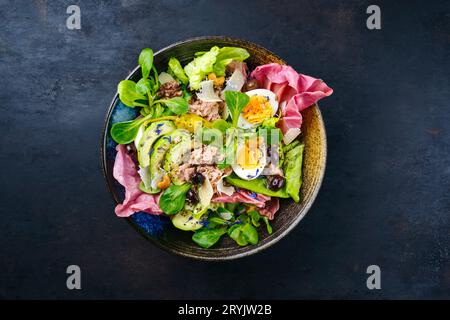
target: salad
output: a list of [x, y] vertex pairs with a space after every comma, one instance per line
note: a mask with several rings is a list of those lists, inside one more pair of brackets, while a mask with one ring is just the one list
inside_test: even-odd
[[292, 67], [273, 63], [259, 66], [249, 71], [246, 61], [250, 55], [244, 48], [213, 46], [209, 51], [197, 52], [184, 67], [176, 57], [171, 57], [165, 69], [158, 71], [153, 62], [153, 52], [150, 48], [143, 49], [139, 56], [142, 77], [139, 81], [123, 80], [118, 84], [118, 95], [123, 104], [131, 108], [138, 108], [140, 115], [133, 120], [115, 123], [110, 132], [112, 139], [118, 143], [112, 176], [125, 188], [125, 199], [114, 208], [118, 217], [128, 217], [138, 212], [167, 216], [175, 228], [192, 233], [192, 241], [204, 248], [210, 248], [223, 237], [228, 236], [241, 246], [258, 244], [260, 229], [265, 228], [270, 235], [272, 231], [270, 221], [274, 219], [280, 206], [280, 199], [290, 199], [299, 203], [302, 180], [302, 160], [305, 146], [302, 142], [302, 111], [322, 98], [332, 94], [332, 90], [321, 80], [297, 73]]

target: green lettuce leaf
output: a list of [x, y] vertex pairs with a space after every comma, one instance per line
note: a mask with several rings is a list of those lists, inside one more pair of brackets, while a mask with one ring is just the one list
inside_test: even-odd
[[147, 95], [143, 94], [140, 88], [134, 81], [130, 80], [122, 80], [118, 85], [118, 92], [120, 100], [128, 107], [133, 107], [137, 106], [141, 107], [145, 107], [149, 104], [146, 103]]
[[196, 58], [184, 67], [184, 70], [189, 79], [189, 82], [191, 89], [196, 90], [200, 89], [200, 82], [203, 81], [207, 74], [213, 72], [213, 67], [220, 49], [216, 46], [211, 48], [211, 50]]
[[278, 128], [277, 129], [276, 125], [279, 120], [280, 119], [277, 117], [270, 117], [272, 118], [265, 119], [262, 123], [258, 128], [258, 130], [260, 134], [264, 133], [263, 136], [265, 138], [268, 145], [276, 144], [280, 143], [283, 137], [282, 131]]
[[152, 69], [153, 65], [153, 61], [154, 57], [152, 49], [148, 48], [144, 48], [140, 53], [138, 61], [140, 66], [141, 66], [142, 78], [146, 79], [148, 78], [150, 74], [150, 70]]
[[188, 84], [189, 80], [184, 71], [178, 59], [171, 57], [168, 63], [169, 71], [169, 73], [184, 84]]
[[225, 178], [226, 182], [236, 187], [248, 190], [254, 192], [269, 196], [283, 198], [289, 198], [289, 195], [284, 188], [278, 189], [280, 190], [275, 191], [268, 189], [266, 183], [265, 179], [261, 178], [257, 178], [253, 180], [245, 180], [241, 179], [233, 173], [229, 176]]
[[225, 70], [227, 65], [233, 61], [243, 61], [250, 56], [247, 50], [242, 48], [234, 47], [222, 47], [219, 52], [216, 58], [216, 62], [214, 65], [213, 69], [217, 77], [225, 75]]
[[219, 77], [225, 75], [225, 69], [227, 65], [233, 61], [243, 61], [249, 57], [248, 51], [242, 48], [234, 47], [224, 47], [220, 48], [215, 46], [206, 52], [199, 52], [194, 55], [197, 57], [183, 68], [188, 78], [191, 89], [196, 90], [200, 89], [200, 82], [202, 82], [208, 74], [214, 72]]
[[293, 148], [288, 151], [285, 155], [284, 166], [284, 170], [286, 182], [286, 192], [292, 197], [295, 202], [299, 202], [299, 193], [302, 182], [302, 169], [303, 155], [304, 145], [300, 144]]
[[248, 95], [247, 94], [236, 91], [225, 91], [224, 94], [226, 103], [231, 115], [232, 120], [232, 124], [235, 128], [237, 125], [239, 116], [244, 107], [249, 103], [250, 99]]

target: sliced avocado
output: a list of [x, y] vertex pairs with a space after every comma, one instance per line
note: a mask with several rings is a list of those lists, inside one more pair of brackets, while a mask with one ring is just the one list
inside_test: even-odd
[[150, 191], [156, 193], [161, 190], [157, 187], [158, 182], [160, 182], [164, 175], [164, 171], [161, 167], [162, 160], [165, 154], [169, 148], [171, 144], [172, 139], [170, 135], [165, 135], [158, 139], [154, 145], [151, 152], [150, 159], [150, 166], [149, 166], [151, 178], [151, 182]]
[[137, 150], [139, 147], [140, 140], [141, 140], [146, 129], [145, 124], [142, 124], [139, 128], [138, 132], [134, 140], [134, 143]]
[[184, 210], [174, 215], [171, 221], [176, 228], [186, 231], [194, 231], [199, 229], [203, 227], [204, 226], [203, 222], [204, 220], [200, 218], [201, 219], [196, 219], [192, 214], [187, 211], [184, 211]]
[[164, 161], [164, 169], [168, 174], [172, 182], [177, 185], [181, 185], [183, 183], [178, 177], [179, 165], [184, 162], [184, 157], [191, 148], [192, 146], [192, 141], [190, 135], [186, 134], [187, 135], [182, 135], [180, 140], [178, 143], [172, 144], [168, 152], [166, 153]]
[[151, 176], [149, 168], [149, 166], [148, 166], [144, 168], [140, 167], [138, 172], [140, 176], [141, 180], [139, 185], [139, 189], [144, 192], [147, 193], [152, 194], [156, 193], [157, 190], [152, 190], [150, 186], [151, 184]]
[[153, 190], [145, 187], [145, 185], [142, 180], [139, 185], [139, 189], [143, 192], [150, 194], [155, 194], [159, 192], [161, 191], [157, 189], [155, 190]]
[[173, 216], [172, 221], [175, 227], [182, 230], [189, 231], [194, 231], [199, 229], [204, 226], [207, 219], [207, 212], [210, 210], [215, 211], [219, 207], [223, 205], [218, 203], [216, 204], [212, 204], [206, 207], [202, 207], [200, 203], [193, 205], [187, 202], [186, 203], [182, 211]]
[[160, 190], [157, 187], [158, 182], [160, 182], [166, 172], [162, 168], [163, 161], [166, 154], [172, 144], [180, 138], [186, 135], [189, 136], [189, 132], [185, 130], [177, 129], [170, 133], [163, 136], [157, 140], [152, 149], [150, 160], [150, 165], [151, 185], [151, 189], [156, 192]]
[[207, 207], [202, 206], [200, 202], [194, 205], [190, 204], [191, 203], [186, 202], [183, 210], [189, 212], [193, 215], [194, 218], [199, 219], [209, 210], [207, 209], [212, 209], [211, 206], [205, 206]]
[[163, 135], [170, 133], [176, 129], [174, 122], [165, 120], [166, 121], [160, 121], [152, 123], [144, 132], [138, 142], [137, 151], [138, 149], [138, 160], [142, 168], [143, 167], [147, 167], [150, 163], [150, 154], [151, 148], [154, 143], [157, 139]]

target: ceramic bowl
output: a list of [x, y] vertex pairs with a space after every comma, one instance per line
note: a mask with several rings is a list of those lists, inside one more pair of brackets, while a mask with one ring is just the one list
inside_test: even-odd
[[[220, 242], [210, 249], [204, 249], [196, 245], [191, 239], [192, 233], [179, 230], [175, 228], [167, 217], [155, 216], [144, 213], [136, 213], [126, 220], [143, 235], [162, 248], [170, 252], [186, 257], [202, 260], [213, 260], [218, 261], [236, 259], [256, 253], [274, 244], [280, 240], [298, 224], [306, 214], [315, 200], [322, 182], [325, 170], [327, 148], [324, 124], [319, 108], [315, 105], [302, 112], [303, 118], [302, 130], [305, 147], [301, 193], [301, 200], [299, 204], [289, 199], [282, 199], [280, 209], [271, 223], [274, 231], [270, 236], [263, 227], [259, 229], [260, 239], [258, 245], [240, 247], [232, 240], [227, 237], [223, 237]], [[242, 47], [248, 50], [250, 57], [247, 61], [250, 70], [259, 65], [270, 63], [286, 64], [283, 60], [275, 54], [260, 46], [250, 42], [228, 37], [217, 36], [195, 38], [173, 44], [155, 53], [154, 62], [158, 70], [166, 70], [169, 57], [177, 57], [183, 65], [189, 62], [197, 51], [207, 51], [213, 46], [233, 46]], [[107, 111], [101, 145], [101, 151], [103, 171], [108, 187], [116, 203], [122, 202], [124, 195], [124, 188], [114, 180], [112, 172], [116, 153], [115, 149], [116, 145], [109, 134], [111, 126], [116, 122], [134, 119], [137, 115], [136, 110], [123, 106], [116, 93]], [[140, 67], [136, 67], [127, 78], [136, 81], [141, 77]]]

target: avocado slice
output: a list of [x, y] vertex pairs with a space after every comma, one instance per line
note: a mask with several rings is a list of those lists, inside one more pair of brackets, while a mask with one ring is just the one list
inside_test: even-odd
[[177, 175], [179, 169], [179, 165], [184, 162], [184, 157], [188, 151], [192, 148], [192, 144], [193, 142], [189, 134], [180, 136], [180, 140], [178, 143], [172, 144], [168, 152], [166, 153], [164, 161], [164, 169], [168, 174], [173, 184], [180, 185], [185, 183], [179, 179]]
[[187, 211], [184, 210], [174, 215], [171, 221], [176, 228], [186, 231], [194, 231], [199, 229], [203, 227], [204, 226], [203, 221], [204, 223], [204, 219], [200, 218], [198, 219], [194, 218], [192, 214]]
[[210, 210], [217, 210], [217, 208], [224, 204], [211, 204], [210, 206], [204, 207], [199, 203], [194, 205], [186, 202], [183, 210], [172, 217], [172, 221], [173, 225], [179, 229], [186, 231], [194, 231], [199, 229], [203, 227], [207, 220], [207, 212]]
[[141, 167], [147, 167], [150, 163], [150, 151], [152, 146], [157, 139], [163, 135], [170, 133], [176, 129], [175, 124], [171, 121], [163, 120], [165, 121], [160, 121], [152, 123], [144, 132], [138, 142], [137, 151], [138, 149], [138, 160]]
[[150, 194], [155, 194], [159, 192], [161, 191], [158, 189], [154, 190], [152, 189], [146, 188], [144, 183], [143, 182], [142, 180], [139, 185], [139, 188], [142, 192]]
[[191, 203], [186, 202], [183, 210], [188, 212], [192, 214], [192, 216], [196, 219], [200, 219], [209, 209], [213, 209], [213, 206], [208, 206], [204, 207], [200, 202], [194, 205], [190, 204]]
[[150, 157], [150, 166], [151, 184], [151, 188], [153, 192], [159, 192], [157, 185], [161, 180], [166, 173], [163, 169], [162, 166], [164, 158], [170, 147], [174, 142], [178, 140], [178, 136], [182, 139], [183, 136], [190, 136], [189, 132], [185, 130], [178, 129], [168, 134], [164, 135], [156, 141], [152, 149]]
[[136, 151], [139, 147], [140, 140], [141, 140], [145, 131], [146, 127], [145, 123], [140, 126], [137, 134], [134, 140], [134, 142], [136, 149]]

